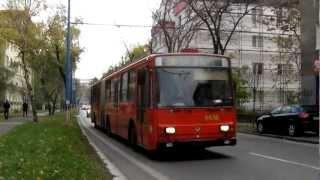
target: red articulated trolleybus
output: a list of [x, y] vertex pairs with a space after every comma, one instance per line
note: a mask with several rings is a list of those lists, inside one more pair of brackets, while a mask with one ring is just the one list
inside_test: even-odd
[[91, 87], [91, 105], [92, 109], [91, 118], [95, 126], [109, 134], [114, 134], [128, 140], [131, 145], [137, 145], [151, 151], [163, 148], [175, 147], [183, 144], [199, 146], [199, 147], [233, 145], [236, 145], [236, 114], [234, 104], [234, 97], [230, 61], [227, 57], [216, 55], [188, 52], [190, 53], [162, 54], [151, 55], [140, 60], [128, 64], [97, 82]]

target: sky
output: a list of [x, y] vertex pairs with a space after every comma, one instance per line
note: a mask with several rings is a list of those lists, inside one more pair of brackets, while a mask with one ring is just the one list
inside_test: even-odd
[[[76, 78], [85, 79], [96, 77], [100, 78], [110, 65], [115, 65], [120, 61], [121, 57], [126, 54], [126, 45], [129, 49], [138, 44], [145, 44], [151, 37], [151, 27], [143, 28], [105, 26], [89, 25], [80, 25], [77, 27], [81, 30], [80, 41], [80, 46], [83, 47], [85, 51], [81, 55], [77, 70], [75, 74]], [[112, 1], [106, 0], [71, 0], [71, 22], [77, 17], [88, 23], [105, 24], [117, 24], [140, 25], [152, 25], [152, 11], [159, 7], [161, 0], [116, 0]], [[49, 7], [49, 9], [61, 4], [67, 5], [67, 0], [46, 0]], [[0, 0], [2, 5], [7, 0]]]
[[[117, 64], [122, 56], [126, 53], [126, 46], [130, 48], [138, 44], [145, 44], [151, 37], [150, 28], [136, 28], [108, 26], [86, 25], [79, 26], [81, 31], [80, 42], [80, 46], [84, 47], [85, 51], [81, 56], [76, 73], [75, 72], [76, 78], [85, 79], [96, 77], [101, 77], [103, 73], [107, 70], [109, 66]], [[114, 1], [98, 0], [71, 0], [71, 18], [80, 17], [84, 22], [102, 24], [118, 24], [141, 25], [152, 25], [152, 11], [161, 5], [159, 0], [118, 0]], [[55, 0], [47, 0], [48, 4], [56, 5], [59, 1]], [[67, 4], [67, 0], [63, 0], [66, 2], [61, 1], [61, 3]]]

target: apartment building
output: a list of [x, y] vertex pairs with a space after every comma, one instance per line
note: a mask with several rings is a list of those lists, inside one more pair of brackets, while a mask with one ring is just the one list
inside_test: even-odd
[[21, 110], [23, 101], [26, 100], [25, 85], [23, 76], [23, 72], [20, 66], [19, 67], [20, 60], [18, 54], [18, 52], [14, 45], [7, 43], [5, 43], [0, 50], [1, 52], [0, 54], [3, 55], [0, 59], [1, 66], [3, 66], [12, 72], [12, 74], [13, 74], [9, 80], [10, 86], [5, 88], [7, 89], [6, 90], [4, 96], [1, 100], [2, 101], [6, 99], [11, 103], [11, 110], [14, 111], [19, 111]]
[[[299, 66], [300, 62], [300, 50], [297, 45], [288, 44], [296, 42], [294, 34], [289, 32], [283, 32], [280, 26], [280, 22], [284, 17], [288, 16], [288, 12], [284, 9], [280, 11], [274, 11], [272, 7], [264, 7], [255, 8], [241, 20], [234, 33], [228, 46], [225, 55], [232, 58], [232, 65], [235, 69], [239, 68], [243, 69], [243, 76], [248, 82], [247, 89], [252, 95], [250, 101], [244, 104], [243, 107], [250, 110], [261, 111], [272, 108], [281, 104], [293, 103], [298, 101], [298, 94], [300, 90]], [[196, 48], [203, 52], [213, 53], [212, 43], [209, 32], [204, 27], [200, 27], [190, 42], [188, 48]], [[172, 1], [171, 15], [170, 21], [166, 22], [171, 27], [183, 23], [184, 17], [188, 13], [187, 2], [183, 1]], [[159, 53], [167, 52], [164, 41], [164, 34], [158, 26], [158, 22], [154, 22], [154, 27], [152, 31], [152, 43], [153, 51]], [[233, 6], [235, 10], [243, 8], [240, 3]], [[162, 11], [166, 8], [163, 7], [165, 0], [161, 4], [158, 11]], [[271, 20], [267, 24], [265, 20]]]

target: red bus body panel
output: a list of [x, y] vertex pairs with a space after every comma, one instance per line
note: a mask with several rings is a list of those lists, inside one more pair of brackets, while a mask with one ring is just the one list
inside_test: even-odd
[[[189, 142], [201, 142], [201, 141], [205, 142], [221, 140], [227, 140], [236, 138], [236, 118], [235, 111], [233, 107], [228, 107], [224, 108], [220, 107], [221, 108], [213, 108], [185, 109], [187, 108], [179, 109], [157, 109], [152, 112], [153, 126], [153, 135], [149, 134], [155, 139], [151, 139], [149, 143], [148, 149], [157, 149], [161, 143], [178, 142], [178, 143]], [[165, 127], [174, 127], [176, 131], [174, 135], [169, 135], [165, 133]], [[230, 131], [226, 133], [220, 131], [220, 125], [230, 125]]]

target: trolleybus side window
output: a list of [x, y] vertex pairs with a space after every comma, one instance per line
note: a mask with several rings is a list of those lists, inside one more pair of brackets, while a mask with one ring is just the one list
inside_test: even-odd
[[120, 97], [120, 101], [123, 102], [127, 101], [128, 99], [127, 100], [128, 85], [128, 74], [127, 72], [123, 74], [122, 73], [121, 80], [121, 84]]
[[118, 96], [117, 98], [118, 94], [117, 92], [118, 90], [117, 85], [118, 87], [117, 83], [117, 80], [113, 79], [111, 82], [111, 97], [112, 103], [115, 107], [116, 106], [118, 98]]
[[128, 78], [129, 82], [128, 80], [128, 97], [127, 97], [129, 101], [132, 101], [133, 100], [136, 86], [135, 87], [136, 81], [136, 72], [134, 71], [130, 71], [128, 74], [129, 77]]
[[111, 101], [111, 92], [110, 87], [111, 89], [111, 84], [110, 80], [107, 80], [105, 84], [105, 95], [107, 103]]

